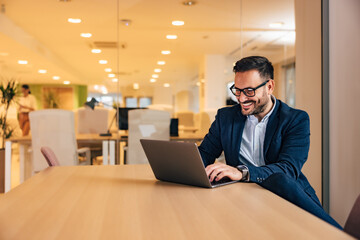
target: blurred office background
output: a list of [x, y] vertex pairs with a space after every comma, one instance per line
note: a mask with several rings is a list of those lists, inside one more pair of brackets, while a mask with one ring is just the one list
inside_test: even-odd
[[[268, 57], [275, 67], [275, 96], [291, 106], [307, 110], [311, 119], [311, 146], [308, 161], [304, 167], [304, 171], [326, 208], [334, 218], [343, 224], [360, 189], [360, 177], [355, 173], [359, 166], [358, 156], [359, 126], [355, 122], [358, 116], [354, 99], [359, 90], [359, 82], [354, 80], [359, 74], [359, 68], [353, 65], [359, 57], [359, 1], [347, 0], [340, 3], [335, 0], [320, 1], [302, 0], [205, 0], [185, 1], [179, 0], [109, 0], [105, 1], [95, 0], [82, 1], [78, 0], [0, 0], [0, 75], [4, 80], [14, 78], [21, 84], [29, 84], [32, 93], [37, 99], [38, 109], [56, 108], [76, 111], [94, 97], [103, 108], [122, 107], [142, 107], [169, 111], [173, 117], [182, 112], [202, 113], [211, 112], [236, 101], [227, 89], [233, 82], [232, 66], [238, 60], [249, 55], [260, 55]], [[194, 116], [194, 126], [200, 132], [206, 132], [208, 127], [201, 129]]]

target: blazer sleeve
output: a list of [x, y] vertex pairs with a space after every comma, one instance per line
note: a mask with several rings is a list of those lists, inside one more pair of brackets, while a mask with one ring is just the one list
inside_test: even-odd
[[310, 122], [308, 114], [303, 111], [298, 111], [294, 116], [290, 123], [282, 129], [282, 133], [277, 136], [272, 142], [269, 148], [278, 148], [279, 150], [276, 159], [267, 159], [270, 163], [260, 167], [249, 165], [248, 166], [251, 182], [261, 182], [263, 181], [272, 174], [279, 172], [283, 173], [292, 178], [297, 179], [301, 174], [301, 169], [307, 159], [310, 143]]
[[220, 135], [220, 111], [219, 109], [216, 115], [215, 120], [212, 124], [207, 135], [204, 138], [204, 139], [198, 149], [202, 158], [204, 165], [206, 166], [214, 163], [216, 159], [220, 156], [223, 150], [223, 148]]

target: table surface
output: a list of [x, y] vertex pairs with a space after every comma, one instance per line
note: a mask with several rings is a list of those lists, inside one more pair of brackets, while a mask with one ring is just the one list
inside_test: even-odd
[[158, 181], [154, 178], [149, 165], [117, 165], [115, 166], [86, 166], [54, 167], [45, 169], [14, 189], [0, 197], [0, 239], [164, 239], [352, 239], [348, 235], [253, 183], [237, 183], [213, 189], [208, 189]]

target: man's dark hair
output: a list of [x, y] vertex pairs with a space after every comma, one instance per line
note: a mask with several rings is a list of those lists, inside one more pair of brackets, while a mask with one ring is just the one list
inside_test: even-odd
[[233, 69], [234, 73], [241, 72], [243, 72], [251, 70], [258, 70], [260, 76], [265, 79], [263, 80], [273, 79], [274, 69], [271, 62], [266, 58], [261, 56], [249, 56], [251, 57], [247, 57], [240, 59], [242, 60], [237, 61]]

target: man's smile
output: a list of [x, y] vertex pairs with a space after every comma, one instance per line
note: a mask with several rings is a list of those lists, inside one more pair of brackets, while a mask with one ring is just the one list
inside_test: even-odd
[[247, 102], [241, 103], [241, 104], [243, 108], [248, 108], [255, 103], [252, 101], [251, 102]]

